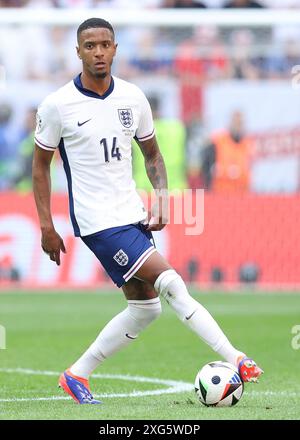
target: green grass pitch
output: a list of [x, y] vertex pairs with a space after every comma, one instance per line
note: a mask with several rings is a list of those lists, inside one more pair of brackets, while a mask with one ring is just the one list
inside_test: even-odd
[[[221, 358], [179, 321], [167, 304], [163, 301], [163, 314], [128, 347], [111, 358], [95, 371], [96, 377], [91, 377], [91, 388], [94, 394], [101, 396], [104, 405], [77, 405], [57, 388], [58, 374], [76, 360], [94, 339], [106, 322], [125, 307], [126, 303], [121, 291], [94, 293], [50, 293], [10, 292], [0, 294], [0, 324], [6, 328], [6, 349], [0, 350], [0, 419], [50, 419], [145, 420], [266, 419], [300, 419], [300, 382], [299, 378], [300, 350], [292, 347], [292, 328], [300, 323], [300, 294], [217, 293], [201, 294], [193, 292], [194, 296], [212, 313], [234, 345], [251, 355], [264, 368], [265, 373], [259, 384], [246, 384], [244, 394], [237, 406], [230, 408], [206, 408], [199, 403], [191, 386], [198, 370], [206, 363]], [[184, 382], [185, 390], [179, 391], [180, 383]], [[174, 393], [164, 392], [171, 387]], [[139, 381], [136, 376], [143, 377]]]

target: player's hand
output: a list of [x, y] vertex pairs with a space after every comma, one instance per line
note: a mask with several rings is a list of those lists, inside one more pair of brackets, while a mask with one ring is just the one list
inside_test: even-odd
[[48, 229], [50, 230], [42, 230], [41, 246], [43, 250], [50, 258], [53, 261], [59, 266], [60, 264], [60, 252], [66, 253], [66, 251], [63, 240], [57, 232], [53, 229]]
[[146, 230], [151, 231], [159, 231], [163, 229], [165, 227], [169, 220], [169, 209], [168, 198], [166, 197], [158, 197], [151, 209], [151, 212], [148, 213], [148, 223], [146, 226]]

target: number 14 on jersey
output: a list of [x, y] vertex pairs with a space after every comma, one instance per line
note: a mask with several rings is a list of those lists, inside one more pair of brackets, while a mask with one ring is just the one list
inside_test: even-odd
[[117, 143], [117, 139], [118, 138], [114, 137], [113, 138], [112, 144], [111, 151], [106, 138], [101, 139], [100, 144], [101, 145], [103, 146], [104, 152], [104, 156], [105, 162], [111, 162], [109, 161], [113, 158], [117, 158], [117, 160], [121, 160], [122, 157], [118, 147], [116, 147]]

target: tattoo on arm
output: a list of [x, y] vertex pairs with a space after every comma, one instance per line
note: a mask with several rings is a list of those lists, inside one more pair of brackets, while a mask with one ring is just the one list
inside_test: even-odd
[[162, 189], [167, 190], [168, 186], [167, 179], [167, 174], [165, 164], [162, 156], [159, 149], [155, 136], [147, 141], [142, 142], [138, 142], [140, 148], [144, 156], [145, 160], [145, 166], [148, 177], [152, 185], [155, 190], [160, 190]]

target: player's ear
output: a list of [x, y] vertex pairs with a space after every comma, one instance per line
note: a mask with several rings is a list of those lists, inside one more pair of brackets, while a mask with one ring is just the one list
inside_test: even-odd
[[76, 50], [78, 58], [81, 59], [80, 50], [78, 46], [76, 46]]
[[118, 44], [118, 43], [115, 43], [114, 45], [115, 55], [117, 50]]

